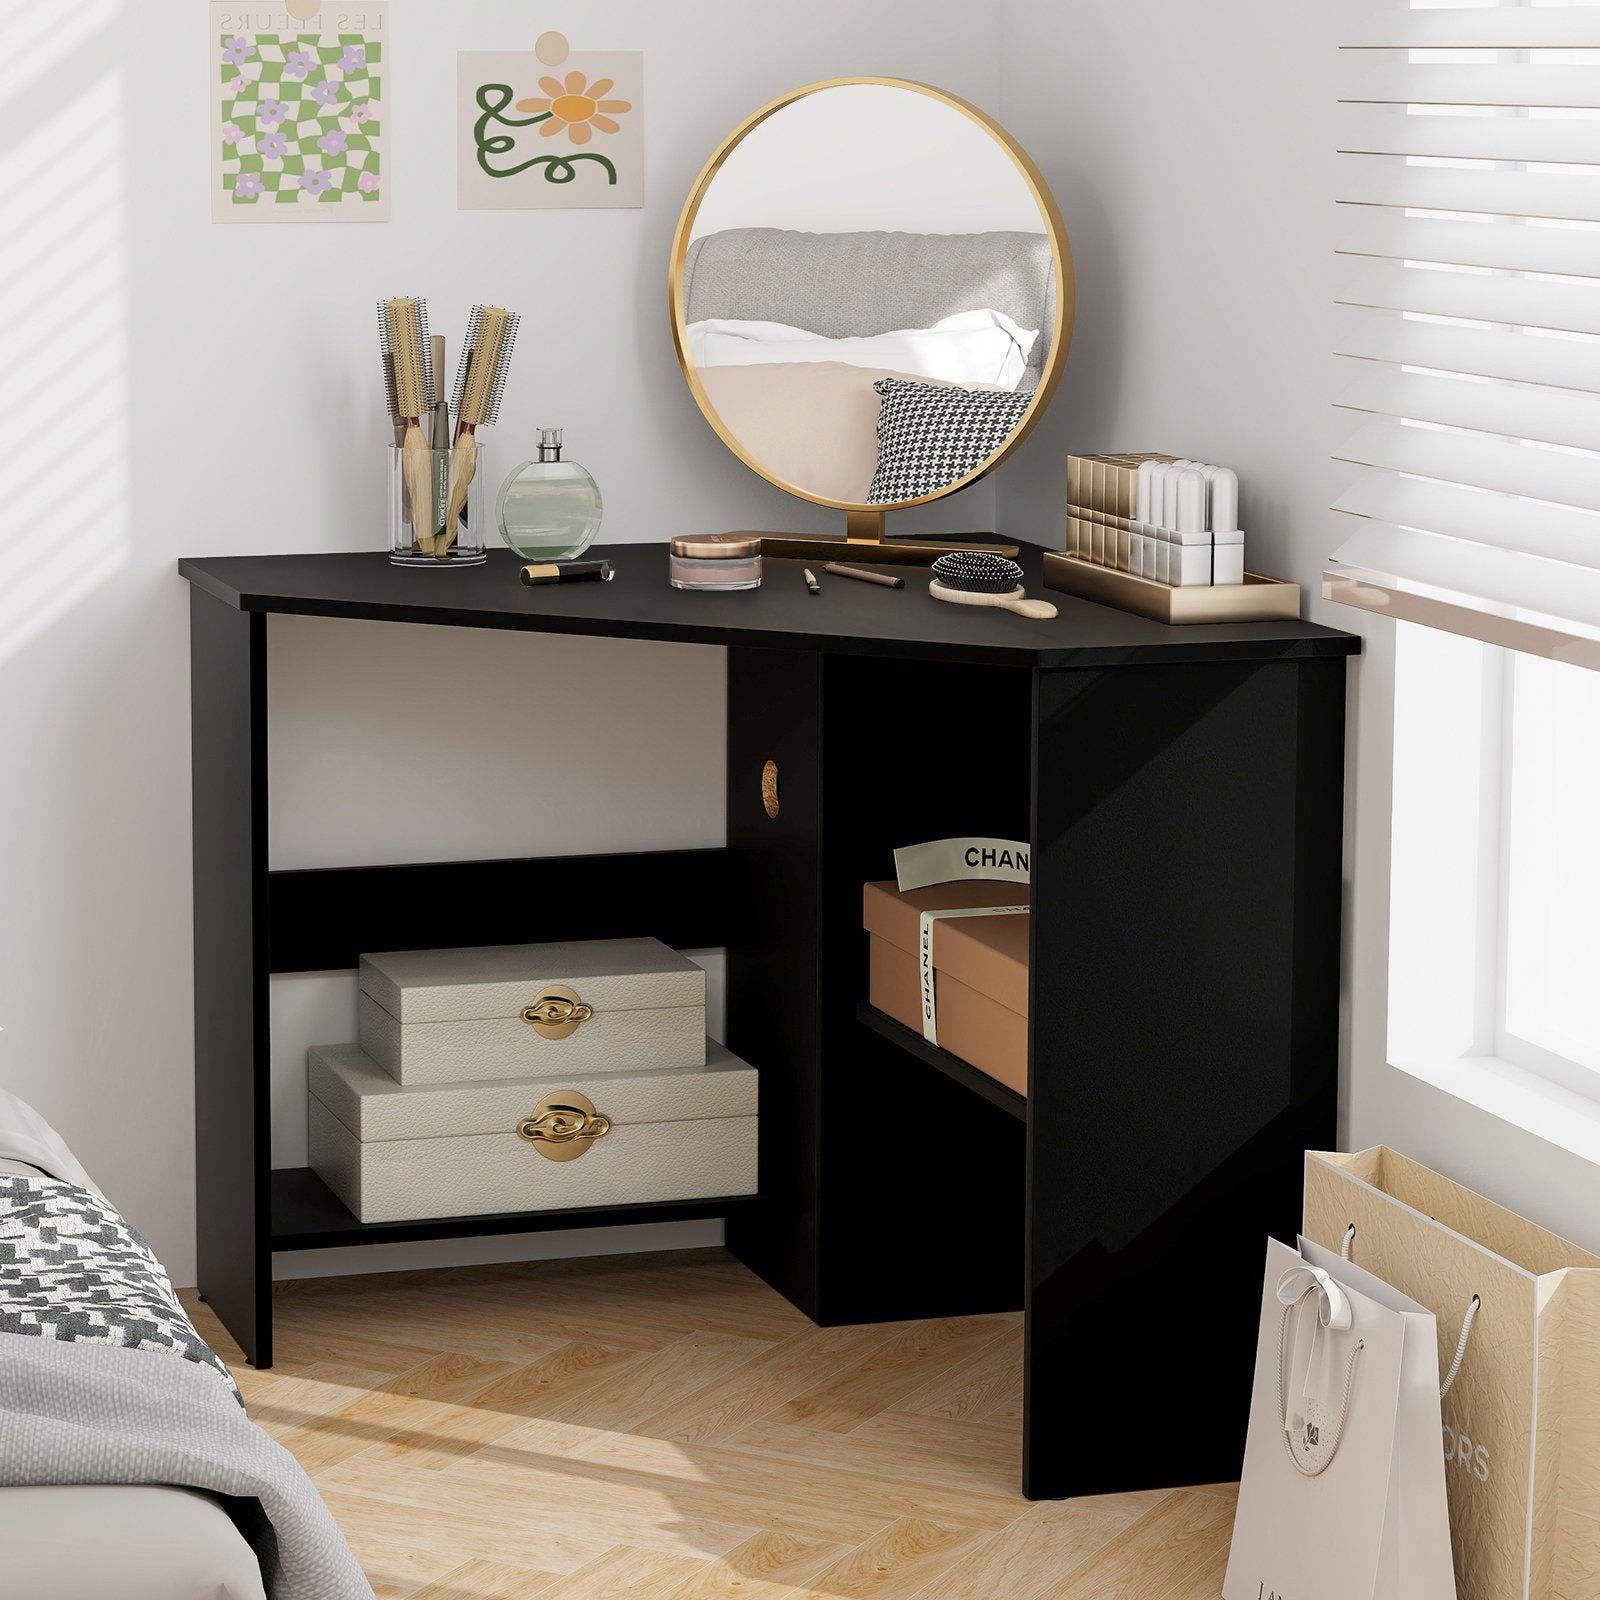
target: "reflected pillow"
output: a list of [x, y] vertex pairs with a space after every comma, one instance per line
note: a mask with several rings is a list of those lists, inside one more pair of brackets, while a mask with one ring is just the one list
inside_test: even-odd
[[904, 329], [871, 336], [831, 339], [781, 323], [710, 318], [687, 326], [690, 361], [697, 369], [731, 365], [832, 362], [890, 371], [950, 383], [985, 383], [1012, 390], [1022, 379], [1038, 330], [1025, 330], [1006, 314], [992, 309], [977, 309], [948, 316], [926, 329]]
[[1033, 399], [1034, 391], [982, 392], [885, 377], [872, 385], [882, 401], [878, 429], [878, 464], [866, 499], [869, 504], [893, 504], [930, 495], [979, 468], [1011, 437]]
[[[836, 362], [796, 364], [775, 363], [706, 367], [697, 373], [707, 397], [725, 428], [737, 439], [741, 449], [767, 473], [814, 496], [854, 504], [864, 504], [879, 462], [878, 427], [881, 401], [873, 383], [909, 375]], [[912, 378], [914, 386], [945, 387]], [[997, 393], [991, 386], [979, 384], [978, 389]]]

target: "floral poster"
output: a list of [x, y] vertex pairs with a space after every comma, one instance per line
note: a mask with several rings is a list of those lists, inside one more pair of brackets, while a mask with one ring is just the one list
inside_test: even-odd
[[458, 57], [458, 205], [464, 209], [641, 207], [644, 199], [642, 54], [638, 52], [576, 52], [560, 34], [547, 33], [527, 52], [462, 52]]
[[[212, 76], [213, 220], [221, 222], [357, 222], [389, 220], [385, 91], [387, 87], [388, 0], [316, 12], [302, 3], [285, 12], [265, 12], [215, 0], [210, 7], [209, 70]], [[277, 21], [287, 25], [265, 32], [259, 24]]]

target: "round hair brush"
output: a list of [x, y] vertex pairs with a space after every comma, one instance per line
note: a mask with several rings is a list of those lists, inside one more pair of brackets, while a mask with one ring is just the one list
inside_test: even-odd
[[1047, 619], [1057, 616], [1057, 609], [1052, 603], [1024, 598], [1022, 569], [1013, 561], [984, 552], [960, 551], [941, 556], [933, 564], [934, 579], [930, 582], [929, 591], [935, 598], [955, 604], [998, 607], [1032, 619]]
[[455, 447], [444, 520], [435, 551], [441, 560], [448, 557], [477, 467], [476, 429], [496, 423], [519, 321], [518, 315], [499, 307], [479, 304], [473, 307], [459, 365], [452, 410], [456, 419]]

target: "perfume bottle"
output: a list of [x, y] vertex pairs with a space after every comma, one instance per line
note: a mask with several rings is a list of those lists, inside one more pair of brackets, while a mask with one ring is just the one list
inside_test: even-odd
[[538, 456], [521, 464], [509, 475], [499, 495], [498, 524], [506, 544], [528, 561], [570, 560], [582, 554], [594, 540], [602, 521], [602, 498], [591, 474], [580, 464], [562, 459], [562, 430], [558, 428], [541, 428]]

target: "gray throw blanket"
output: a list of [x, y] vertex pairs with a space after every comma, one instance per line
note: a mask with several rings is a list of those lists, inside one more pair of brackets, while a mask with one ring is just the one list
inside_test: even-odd
[[313, 1484], [292, 1456], [245, 1416], [227, 1385], [210, 1368], [155, 1351], [88, 1342], [0, 1335], [0, 1487], [76, 1484], [146, 1484], [190, 1487], [221, 1496], [260, 1560], [265, 1587], [272, 1600], [372, 1600], [372, 1591]]
[[246, 1417], [230, 1373], [194, 1329], [148, 1245], [97, 1192], [53, 1177], [0, 1176], [0, 1487], [88, 1484], [176, 1485], [219, 1495], [257, 1555], [271, 1600], [372, 1600], [372, 1592], [313, 1484], [292, 1456]]

